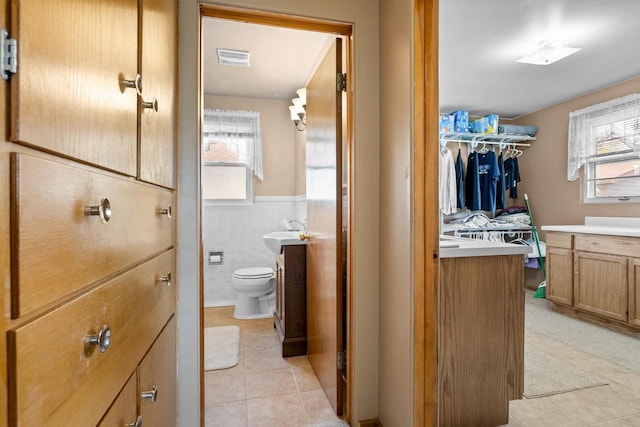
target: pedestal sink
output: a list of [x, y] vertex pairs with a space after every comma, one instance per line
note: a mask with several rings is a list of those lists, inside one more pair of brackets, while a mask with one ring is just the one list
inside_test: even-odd
[[287, 245], [306, 245], [306, 240], [299, 240], [300, 231], [278, 231], [276, 232], [271, 232], [263, 235], [263, 239], [265, 244], [270, 250], [276, 254], [282, 253], [282, 246]]

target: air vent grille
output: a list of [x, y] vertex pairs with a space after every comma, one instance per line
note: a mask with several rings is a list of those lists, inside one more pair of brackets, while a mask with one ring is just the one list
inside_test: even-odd
[[218, 62], [223, 65], [229, 65], [243, 67], [250, 67], [250, 53], [246, 51], [219, 48], [217, 51], [218, 58]]

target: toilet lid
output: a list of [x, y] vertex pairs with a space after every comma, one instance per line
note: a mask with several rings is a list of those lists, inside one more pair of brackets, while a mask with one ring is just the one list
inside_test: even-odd
[[245, 268], [237, 270], [233, 273], [235, 277], [248, 278], [267, 278], [273, 276], [273, 270], [268, 267], [255, 267], [251, 268]]

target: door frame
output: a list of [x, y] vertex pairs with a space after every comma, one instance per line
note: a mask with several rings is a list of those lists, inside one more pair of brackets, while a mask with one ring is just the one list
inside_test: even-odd
[[[353, 372], [353, 362], [354, 358], [352, 341], [353, 335], [352, 313], [353, 307], [352, 301], [353, 267], [353, 240], [352, 236], [353, 204], [354, 196], [353, 191], [354, 149], [354, 125], [353, 120], [354, 82], [353, 65], [354, 61], [353, 24], [335, 21], [305, 17], [294, 15], [269, 12], [255, 9], [224, 6], [212, 4], [200, 4], [200, 22], [206, 17], [234, 20], [242, 22], [326, 33], [344, 37], [345, 42], [347, 83], [346, 112], [343, 125], [347, 129], [343, 139], [344, 152], [348, 159], [347, 186], [348, 201], [347, 220], [347, 263], [346, 304], [347, 344], [346, 349], [347, 357], [346, 404], [343, 415], [347, 420], [351, 419]], [[201, 350], [200, 355], [200, 395], [204, 397], [204, 356]], [[204, 301], [201, 297], [200, 336], [200, 348], [204, 350], [204, 324], [203, 307]], [[205, 399], [200, 399], [200, 425], [204, 426]], [[198, 45], [199, 70], [202, 66], [202, 41]], [[204, 279], [201, 271], [200, 278], [200, 295], [204, 293]], [[204, 250], [201, 238], [199, 244], [200, 260]], [[198, 92], [202, 94], [202, 81], [198, 81]], [[199, 215], [199, 229], [202, 230], [202, 215]], [[201, 197], [201, 191], [199, 187], [197, 197]], [[201, 24], [200, 26], [200, 41], [201, 37]]]
[[438, 51], [439, 42], [438, 25], [439, 15], [438, 0], [414, 0], [413, 13], [413, 73], [414, 77], [413, 132], [414, 163], [413, 182], [413, 217], [414, 221], [413, 236], [413, 286], [414, 308], [413, 325], [414, 330], [413, 343], [414, 350], [413, 427], [437, 425], [438, 419], [438, 334], [439, 230], [438, 172], [439, 158], [438, 150], [434, 149], [439, 136], [439, 92]]

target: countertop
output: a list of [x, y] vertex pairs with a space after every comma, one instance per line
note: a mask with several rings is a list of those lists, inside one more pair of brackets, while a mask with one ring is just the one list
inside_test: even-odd
[[640, 237], [640, 218], [606, 217], [585, 217], [585, 224], [581, 225], [554, 225], [542, 226], [541, 229], [545, 231], [551, 231], [572, 233], [585, 234], [611, 235], [615, 236]]
[[474, 257], [487, 256], [491, 256], [527, 254], [532, 252], [532, 247], [524, 245], [503, 243], [477, 239], [469, 239], [450, 236], [440, 235], [440, 258]]

